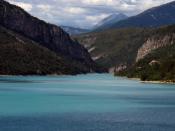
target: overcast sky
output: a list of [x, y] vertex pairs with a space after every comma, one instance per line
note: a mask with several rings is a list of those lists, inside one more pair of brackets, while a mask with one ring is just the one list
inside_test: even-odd
[[8, 1], [19, 6], [23, 8], [31, 14], [44, 20], [48, 22], [57, 24], [62, 25], [74, 26], [76, 27], [87, 28], [91, 27], [104, 18], [111, 14], [116, 13], [123, 13], [129, 16], [135, 15], [149, 8], [156, 6], [173, 1], [175, 0], [6, 0]]

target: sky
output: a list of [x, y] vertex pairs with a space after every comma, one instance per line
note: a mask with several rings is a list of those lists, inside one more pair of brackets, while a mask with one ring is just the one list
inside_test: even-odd
[[116, 13], [123, 13], [129, 16], [132, 16], [140, 13], [149, 8], [163, 4], [170, 2], [175, 0], [6, 0], [11, 3], [19, 6], [34, 16], [53, 24], [69, 26], [84, 28], [91, 28], [104, 18], [112, 14]]

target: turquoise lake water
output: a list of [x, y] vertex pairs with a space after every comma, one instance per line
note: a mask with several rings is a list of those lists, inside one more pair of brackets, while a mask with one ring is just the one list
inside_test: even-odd
[[0, 131], [175, 131], [175, 85], [171, 84], [145, 84], [135, 80], [129, 80], [125, 78], [115, 77], [109, 74], [86, 74], [88, 75], [66, 76], [29, 76], [25, 77], [21, 76], [0, 76]]

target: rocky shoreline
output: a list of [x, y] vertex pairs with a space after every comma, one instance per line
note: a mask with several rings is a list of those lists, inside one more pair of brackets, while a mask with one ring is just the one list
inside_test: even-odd
[[143, 81], [139, 78], [131, 78], [125, 77], [123, 78], [128, 78], [130, 80], [134, 80], [142, 82], [140, 83], [144, 83], [157, 84], [175, 84], [175, 81], [171, 80], [166, 80], [165, 82], [165, 80], [151, 81]]
[[159, 84], [175, 84], [175, 81], [141, 81], [142, 83], [146, 83]]

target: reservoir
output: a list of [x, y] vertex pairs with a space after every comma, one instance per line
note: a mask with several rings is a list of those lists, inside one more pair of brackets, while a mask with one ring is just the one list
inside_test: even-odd
[[67, 76], [0, 76], [0, 131], [175, 131], [175, 85], [171, 84], [154, 84], [142, 83], [136, 80], [131, 80], [119, 77], [115, 77], [110, 74], [85, 74], [87, 75]]

